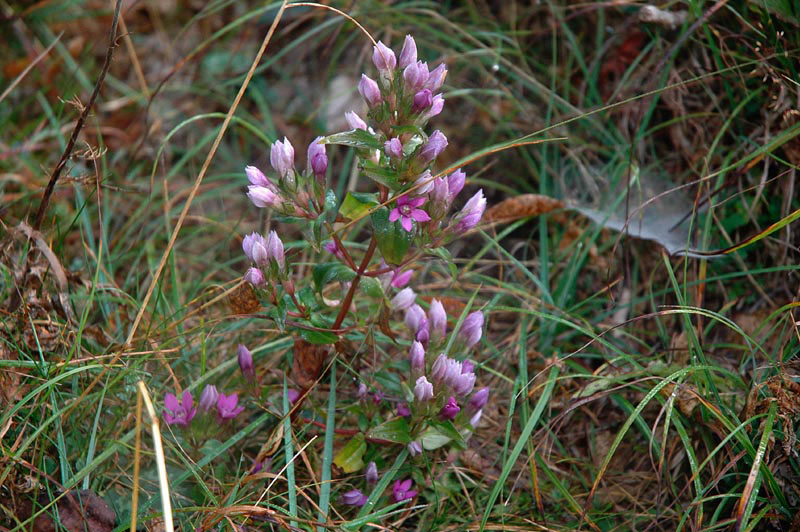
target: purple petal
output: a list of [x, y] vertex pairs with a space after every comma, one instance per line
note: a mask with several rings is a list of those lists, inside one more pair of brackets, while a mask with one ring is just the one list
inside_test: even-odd
[[403, 217], [401, 221], [401, 225], [405, 231], [410, 232], [412, 229], [412, 222], [410, 217]]
[[425, 203], [426, 199], [426, 198], [421, 196], [410, 200], [408, 200], [406, 204], [414, 208], [416, 208], [420, 206]]
[[164, 403], [165, 407], [170, 410], [173, 411], [177, 410], [180, 406], [176, 396], [171, 393], [167, 393], [165, 396]]
[[420, 209], [416, 209], [412, 211], [412, 212], [410, 217], [414, 220], [418, 222], [426, 222], [431, 220], [431, 218], [426, 211]]
[[394, 222], [400, 218], [401, 216], [400, 212], [398, 208], [395, 208], [390, 211], [389, 218], [389, 222]]

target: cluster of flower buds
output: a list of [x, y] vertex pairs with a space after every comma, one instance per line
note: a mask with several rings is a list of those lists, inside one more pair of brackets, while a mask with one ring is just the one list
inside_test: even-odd
[[[219, 422], [223, 422], [234, 418], [244, 410], [244, 406], [239, 405], [238, 394], [234, 393], [229, 395], [219, 393], [214, 385], [207, 384], [202, 392], [198, 404], [201, 417], [204, 418], [215, 415]], [[166, 393], [164, 400], [164, 418], [168, 425], [174, 425], [189, 427], [198, 412], [198, 408], [194, 406], [192, 394], [188, 390], [184, 390], [180, 402], [173, 393]]]
[[245, 280], [256, 286], [263, 286], [269, 280], [284, 280], [288, 277], [283, 243], [275, 231], [271, 231], [266, 239], [260, 234], [255, 232], [245, 236], [242, 242], [244, 253], [254, 266], [249, 268], [245, 274]]

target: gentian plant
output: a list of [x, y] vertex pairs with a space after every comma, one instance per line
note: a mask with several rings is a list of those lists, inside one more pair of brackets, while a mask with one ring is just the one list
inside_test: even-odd
[[[270, 151], [270, 170], [246, 166], [247, 196], [256, 208], [272, 210], [275, 221], [296, 225], [314, 252], [312, 268], [295, 268], [297, 246], [285, 246], [278, 232], [247, 234], [241, 244], [249, 265], [243, 276], [265, 303], [270, 317], [283, 332], [295, 338], [295, 358], [310, 345], [325, 357], [343, 357], [351, 368], [356, 354], [347, 346], [363, 342], [365, 329], [376, 331], [372, 336], [387, 356], [378, 367], [358, 374], [351, 395], [353, 409], [342, 410], [344, 416], [357, 411], [352, 440], [341, 448], [333, 461], [346, 472], [362, 472], [367, 491], [378, 481], [378, 466], [362, 462], [369, 446], [374, 457], [406, 450], [413, 464], [421, 464], [430, 453], [447, 446], [463, 447], [477, 425], [489, 397], [488, 387], [478, 388], [474, 364], [468, 360], [470, 351], [481, 339], [484, 317], [480, 310], [449, 317], [440, 299], [420, 299], [412, 287], [413, 265], [425, 255], [446, 260], [455, 276], [453, 262], [446, 245], [478, 225], [487, 203], [480, 189], [457, 212], [451, 212], [467, 179], [460, 168], [446, 175], [435, 174], [435, 163], [449, 143], [442, 131], [428, 129], [428, 122], [442, 112], [445, 101], [440, 91], [448, 71], [442, 63], [432, 69], [417, 57], [416, 41], [408, 35], [398, 56], [380, 41], [371, 56], [378, 75], [362, 74], [357, 89], [369, 108], [365, 118], [352, 111], [345, 113], [350, 130], [316, 138], [307, 148], [304, 167], [299, 165], [294, 146], [288, 138], [274, 142]], [[356, 151], [360, 176], [374, 181], [374, 193], [351, 192], [338, 199], [327, 182], [329, 145], [343, 145]], [[211, 417], [215, 406], [217, 423], [227, 423], [243, 411], [236, 394], [225, 395], [212, 386], [205, 389], [199, 402], [203, 417]], [[420, 493], [423, 468], [416, 469], [417, 487], [411, 478], [398, 478], [385, 495], [387, 503], [410, 501]], [[164, 417], [170, 422], [187, 425], [194, 414], [190, 396], [180, 404], [169, 394]], [[258, 381], [252, 353], [240, 344], [237, 358], [247, 389]], [[360, 489], [354, 487], [338, 499], [343, 505], [362, 506], [368, 499]], [[289, 402], [304, 401], [312, 385], [295, 381], [302, 390], [293, 390]]]

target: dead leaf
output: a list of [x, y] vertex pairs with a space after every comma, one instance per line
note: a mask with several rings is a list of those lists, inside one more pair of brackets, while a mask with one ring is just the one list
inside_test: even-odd
[[523, 218], [544, 214], [564, 207], [564, 203], [560, 200], [546, 196], [537, 194], [524, 194], [506, 199], [488, 209], [484, 214], [483, 219], [484, 222], [509, 222]]
[[228, 302], [235, 314], [252, 314], [261, 310], [261, 304], [251, 284], [244, 282], [228, 296]]
[[[110, 506], [101, 498], [89, 490], [76, 491], [72, 490], [61, 497], [56, 504], [58, 511], [58, 526], [54, 521], [49, 512], [44, 512], [35, 518], [32, 529], [38, 532], [51, 532], [67, 530], [71, 532], [109, 532], [114, 529], [116, 515]], [[34, 506], [30, 501], [26, 501], [19, 510], [18, 517], [24, 520], [29, 518], [34, 512]], [[48, 502], [46, 497], [39, 496], [37, 510]]]
[[309, 389], [319, 377], [322, 371], [327, 354], [328, 348], [322, 345], [315, 345], [301, 339], [295, 339], [294, 344], [293, 363], [290, 377], [294, 383], [303, 390]]

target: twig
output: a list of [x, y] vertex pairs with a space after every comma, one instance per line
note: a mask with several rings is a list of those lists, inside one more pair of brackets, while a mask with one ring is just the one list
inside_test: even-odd
[[33, 230], [39, 230], [54, 188], [74, 148], [77, 138], [98, 95], [109, 68], [113, 54], [122, 0], [116, 0], [115, 9], [109, 38], [109, 42], [104, 63], [99, 77], [87, 104], [85, 105], [73, 130], [71, 136], [59, 162], [53, 172], [43, 195], [33, 226]]

